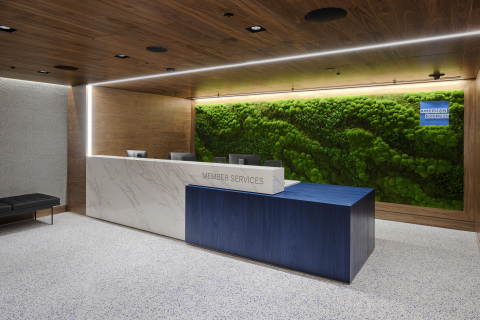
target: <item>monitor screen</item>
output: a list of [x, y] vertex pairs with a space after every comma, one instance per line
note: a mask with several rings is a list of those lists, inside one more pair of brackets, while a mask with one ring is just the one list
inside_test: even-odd
[[171, 152], [170, 154], [171, 160], [191, 161], [196, 161], [196, 154], [194, 153], [185, 153]]
[[213, 157], [212, 160], [213, 163], [224, 163], [225, 165], [226, 161], [226, 157]]
[[232, 164], [236, 164], [253, 165], [260, 166], [261, 164], [261, 156], [257, 155], [253, 155], [235, 154], [229, 154], [229, 163]]
[[134, 157], [143, 158], [147, 158], [147, 151], [143, 150], [127, 150], [127, 157]]

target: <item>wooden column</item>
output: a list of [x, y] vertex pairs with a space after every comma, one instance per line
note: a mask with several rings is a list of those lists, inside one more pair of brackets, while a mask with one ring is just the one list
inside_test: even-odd
[[475, 123], [475, 143], [474, 148], [472, 151], [475, 155], [474, 163], [475, 167], [474, 180], [474, 189], [475, 187], [474, 196], [475, 200], [476, 200], [474, 209], [475, 217], [475, 229], [479, 243], [479, 250], [480, 248], [480, 81], [479, 77], [480, 75], [480, 71], [477, 75], [477, 79], [475, 82], [475, 92], [474, 99], [475, 97], [474, 105], [476, 112], [477, 117]]
[[68, 102], [68, 167], [67, 190], [67, 199], [68, 211], [86, 215], [86, 151], [87, 129], [87, 119], [86, 86], [69, 87]]

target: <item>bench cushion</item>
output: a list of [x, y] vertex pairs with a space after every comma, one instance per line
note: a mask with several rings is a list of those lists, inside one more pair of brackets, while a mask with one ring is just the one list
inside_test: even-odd
[[13, 210], [11, 205], [1, 202], [0, 203], [0, 213], [7, 212], [11, 212]]
[[34, 193], [35, 194], [30, 194], [5, 198], [1, 198], [0, 201], [4, 203], [12, 206], [13, 211], [18, 210], [33, 208], [40, 206], [44, 206], [49, 205], [53, 206], [55, 205], [59, 205], [60, 201], [58, 197], [49, 196], [44, 194]]
[[60, 198], [57, 197], [44, 194], [36, 193], [31, 194], [25, 195], [36, 200], [38, 205], [50, 205], [54, 206], [56, 205], [60, 205]]

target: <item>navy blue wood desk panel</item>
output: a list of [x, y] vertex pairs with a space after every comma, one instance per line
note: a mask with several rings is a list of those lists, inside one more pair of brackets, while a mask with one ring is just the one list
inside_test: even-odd
[[296, 270], [350, 283], [363, 265], [374, 248], [374, 189], [304, 183], [286, 188], [284, 192], [274, 195], [269, 195], [197, 186], [186, 186], [186, 242]]

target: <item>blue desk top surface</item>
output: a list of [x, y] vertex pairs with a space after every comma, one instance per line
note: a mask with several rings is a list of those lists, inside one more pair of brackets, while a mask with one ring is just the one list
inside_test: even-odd
[[265, 196], [268, 197], [280, 198], [304, 201], [314, 202], [337, 205], [350, 206], [354, 204], [375, 189], [370, 188], [366, 188], [346, 186], [308, 183], [300, 183], [292, 186], [286, 187], [284, 191], [273, 195], [263, 194], [248, 192], [207, 187], [197, 186], [194, 187], [202, 188], [248, 194]]

